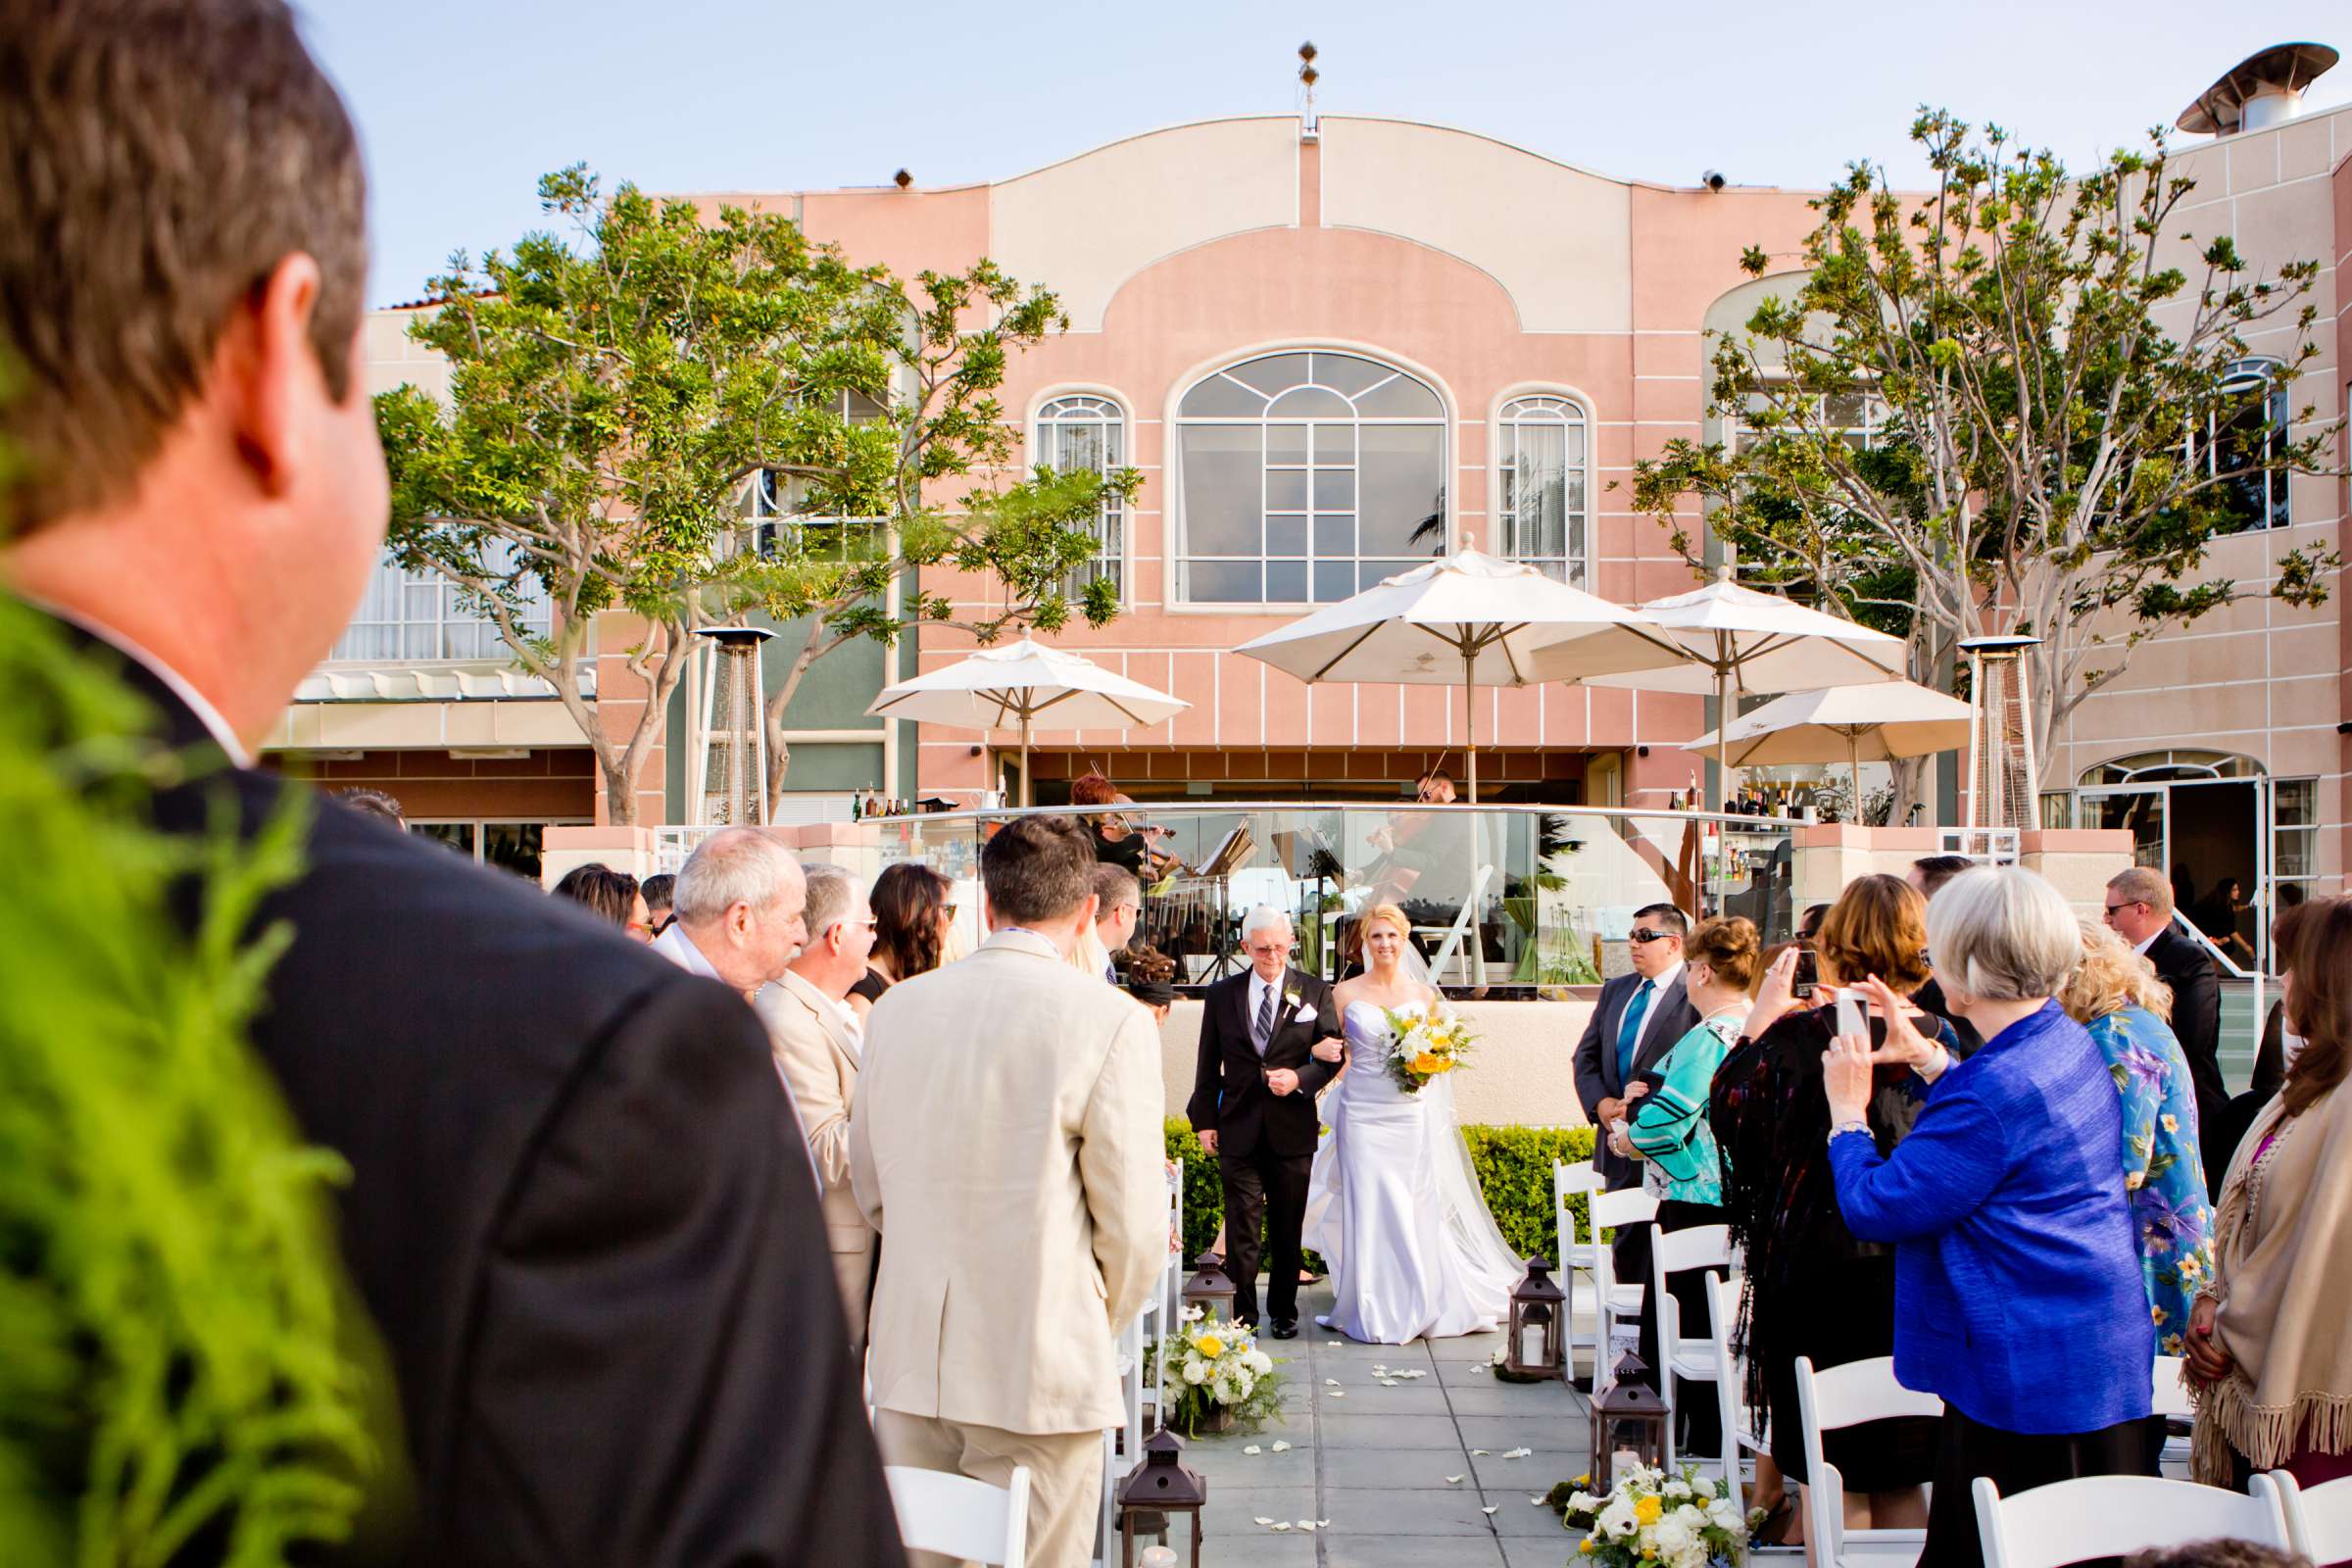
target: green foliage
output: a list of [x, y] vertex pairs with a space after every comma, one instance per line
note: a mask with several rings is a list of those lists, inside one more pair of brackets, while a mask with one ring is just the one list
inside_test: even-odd
[[[1913, 673], [1948, 690], [1956, 642], [1991, 631], [2040, 636], [2032, 685], [2039, 756], [2054, 724], [2122, 671], [2139, 641], [2231, 602], [2238, 584], [2204, 572], [2215, 536], [2261, 524], [2246, 496], [2290, 474], [2326, 472], [2336, 427], [2305, 407], [2278, 429], [2267, 402], [2317, 355], [2316, 261], [2292, 261], [2256, 275], [2228, 240], [2186, 232], [2182, 204], [2195, 184], [2174, 171], [2162, 134], [2080, 172], [1989, 125], [1980, 135], [1943, 111], [1922, 111], [1910, 131], [1935, 176], [1924, 197], [1892, 191], [1882, 169], [1859, 163], [1814, 205], [1820, 219], [1787, 286], [1715, 346], [1711, 414], [1744, 426], [1739, 444], [1675, 441], [1637, 467], [1636, 505], [1668, 522], [1695, 562], [1680, 504], [1695, 497], [1747, 576], [1914, 640]], [[2323, 601], [2334, 552], [2313, 547], [2281, 552], [2271, 592], [2299, 605]], [[2267, 379], [2236, 373], [2255, 333], [2290, 344]], [[1777, 259], [1751, 246], [1741, 266], [1763, 277]], [[2202, 264], [2195, 279], [2174, 262], [2192, 255]]]
[[[287, 932], [245, 938], [261, 898], [298, 871], [303, 817], [291, 808], [241, 848], [224, 829], [202, 843], [163, 839], [143, 822], [142, 799], [182, 762], [133, 739], [149, 715], [113, 677], [76, 659], [12, 598], [0, 599], [0, 812], [11, 825], [10, 935], [0, 955], [0, 1537], [8, 1561], [111, 1568], [192, 1560], [270, 1568], [349, 1531], [370, 1450], [361, 1412], [362, 1382], [337, 1342], [345, 1302], [321, 1198], [343, 1168], [330, 1154], [304, 1148], [243, 1033]], [[173, 922], [167, 900], [174, 889], [197, 896], [202, 918], [191, 936]]]
[[[1591, 1128], [1539, 1128], [1469, 1125], [1461, 1129], [1485, 1197], [1505, 1241], [1522, 1256], [1557, 1256], [1558, 1231], [1551, 1217], [1553, 1164], [1590, 1160], [1594, 1145]], [[1167, 1158], [1183, 1161], [1184, 1240], [1188, 1259], [1206, 1250], [1221, 1224], [1222, 1194], [1215, 1159], [1203, 1151], [1185, 1118], [1169, 1118], [1165, 1124]], [[1569, 1200], [1581, 1226], [1587, 1223], [1584, 1196], [1575, 1194]]]
[[[770, 699], [771, 789], [783, 780], [782, 714], [808, 664], [851, 640], [891, 641], [918, 622], [956, 623], [986, 643], [1013, 624], [1057, 629], [1074, 613], [1099, 625], [1118, 610], [1106, 585], [1071, 600], [1063, 582], [1096, 548], [1089, 527], [1108, 494], [1132, 494], [1140, 475], [1041, 474], [947, 499], [947, 484], [1006, 467], [1019, 439], [997, 397], [1010, 358], [1067, 324], [1053, 294], [1023, 287], [986, 259], [957, 273], [920, 272], [911, 288], [881, 267], [858, 267], [780, 215], [654, 198], [625, 183], [608, 197], [582, 165], [542, 178], [541, 208], [573, 233], [536, 232], [473, 265], [462, 252], [430, 286], [443, 304], [418, 316], [410, 332], [452, 366], [448, 405], [411, 386], [378, 397], [376, 414], [393, 479], [393, 547], [404, 564], [458, 583], [469, 607], [493, 617], [517, 664], [553, 684], [595, 746], [613, 821], [635, 821], [635, 779], [702, 626], [738, 621], [752, 611], [815, 627]], [[628, 662], [655, 694], [631, 729], [608, 737], [578, 680], [593, 614], [611, 609], [644, 616], [647, 629]], [[913, 584], [920, 567], [950, 567], [983, 576], [993, 608], [961, 622], [947, 593]], [[746, 518], [783, 519], [756, 549]], [[552, 633], [525, 623], [540, 601], [553, 607]]]

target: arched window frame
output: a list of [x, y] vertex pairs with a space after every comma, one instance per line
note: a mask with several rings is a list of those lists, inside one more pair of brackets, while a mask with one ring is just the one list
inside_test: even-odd
[[[1593, 441], [1595, 423], [1588, 398], [1565, 385], [1533, 384], [1512, 388], [1496, 401], [1492, 416], [1490, 505], [1494, 554], [1535, 565], [1556, 579], [1581, 587], [1587, 586], [1592, 566]], [[1565, 458], [1562, 547], [1558, 552], [1539, 547], [1549, 542], [1527, 537], [1523, 475], [1526, 454], [1525, 431], [1544, 429], [1561, 430]]]
[[[1262, 345], [1204, 367], [1181, 379], [1168, 408], [1170, 607], [1217, 612], [1304, 607], [1343, 600], [1368, 585], [1444, 554], [1455, 537], [1454, 403], [1435, 375], [1394, 354], [1369, 345], [1316, 342]], [[1257, 429], [1257, 552], [1198, 551], [1186, 464], [1195, 432], [1217, 427]], [[1433, 431], [1433, 511], [1418, 519], [1416, 537], [1389, 550], [1363, 536], [1364, 431], [1401, 428]], [[1296, 357], [1307, 362], [1298, 380], [1273, 376], [1273, 365]], [[1194, 400], [1213, 387], [1228, 408], [1202, 413]], [[1276, 443], [1275, 430], [1307, 432]], [[1214, 588], [1203, 588], [1211, 572], [1226, 580]], [[1333, 363], [1329, 379], [1318, 366], [1326, 356]], [[1242, 377], [1254, 369], [1263, 387]], [[1336, 433], [1347, 431], [1344, 456]], [[1392, 453], [1417, 465], [1415, 454]], [[1246, 592], [1253, 573], [1256, 597]]]
[[[1098, 439], [1094, 471], [1106, 476], [1131, 465], [1131, 414], [1123, 398], [1105, 389], [1090, 386], [1066, 386], [1052, 389], [1040, 398], [1029, 421], [1029, 447], [1032, 466], [1043, 466], [1066, 472], [1071, 454], [1065, 446], [1079, 431], [1094, 430]], [[1122, 496], [1105, 494], [1094, 523], [1098, 549], [1094, 558], [1073, 570], [1064, 585], [1064, 593], [1076, 598], [1094, 579], [1109, 579], [1123, 603], [1127, 596], [1128, 510]]]

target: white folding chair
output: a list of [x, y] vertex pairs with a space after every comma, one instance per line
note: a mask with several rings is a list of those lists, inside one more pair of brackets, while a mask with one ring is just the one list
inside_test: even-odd
[[1140, 1313], [1119, 1338], [1117, 1349], [1117, 1369], [1121, 1380], [1124, 1419], [1119, 1438], [1119, 1452], [1131, 1460], [1140, 1453], [1143, 1436], [1142, 1413], [1144, 1402], [1144, 1359], [1145, 1355], [1144, 1315]]
[[2305, 1491], [2288, 1472], [2281, 1470], [2269, 1473], [2278, 1492], [2292, 1548], [2312, 1564], [2327, 1565], [2352, 1559], [2352, 1478], [2328, 1482]]
[[1868, 1563], [1886, 1565], [1915, 1563], [1925, 1543], [1924, 1529], [1846, 1529], [1844, 1525], [1842, 1475], [1824, 1458], [1823, 1434], [1867, 1422], [1906, 1416], [1941, 1417], [1944, 1406], [1939, 1396], [1904, 1389], [1895, 1379], [1891, 1357], [1878, 1357], [1815, 1371], [1809, 1357], [1799, 1357], [1794, 1365], [1807, 1481], [1803, 1488], [1804, 1529], [1815, 1565]]
[[1486, 983], [1486, 959], [1475, 922], [1483, 904], [1484, 891], [1495, 872], [1493, 864], [1477, 867], [1471, 886], [1449, 927], [1414, 927], [1416, 935], [1443, 935], [1441, 944], [1429, 962], [1429, 977], [1433, 983], [1442, 985], [1457, 951], [1468, 943], [1468, 975], [1464, 983], [1482, 986]]
[[[2152, 1414], [2158, 1417], [2193, 1420], [2194, 1408], [2182, 1379], [2183, 1358], [2159, 1354], [2154, 1359], [2152, 1377]], [[2168, 1436], [2161, 1454], [2160, 1464], [2184, 1468], [2189, 1458], [2190, 1442], [2187, 1438]]]
[[[1743, 1283], [1737, 1277], [1711, 1281], [1711, 1339], [1716, 1364], [1724, 1370], [1715, 1385], [1720, 1419], [1725, 1437], [1725, 1475], [1733, 1490], [1733, 1499], [1744, 1517], [1746, 1510], [1745, 1475], [1752, 1474], [1752, 1462], [1745, 1456], [1769, 1452], [1769, 1434], [1762, 1441], [1749, 1432], [1743, 1396], [1744, 1364], [1732, 1348], [1733, 1325], [1737, 1322]], [[1776, 1549], [1754, 1545], [1751, 1550]]]
[[[1586, 1238], [1568, 1201], [1574, 1194], [1594, 1195], [1604, 1190], [1604, 1181], [1590, 1160], [1572, 1164], [1555, 1162], [1552, 1173], [1553, 1210], [1557, 1233], [1556, 1256], [1559, 1262], [1559, 1282], [1566, 1298], [1562, 1310], [1566, 1313], [1565, 1346], [1568, 1378], [1574, 1381], [1577, 1348], [1586, 1343], [1577, 1330], [1576, 1301], [1576, 1274], [1594, 1277], [1597, 1230]], [[1600, 1371], [1605, 1359], [1600, 1350], [1606, 1340], [1600, 1312], [1596, 1309], [1593, 1362], [1595, 1387], [1601, 1381]]]
[[2280, 1494], [2271, 1475], [2253, 1475], [2248, 1494], [2187, 1482], [2139, 1476], [2096, 1476], [2061, 1481], [2003, 1497], [1990, 1478], [1977, 1477], [1972, 1488], [1985, 1568], [2060, 1568], [2082, 1561], [2225, 1538], [2248, 1541], [2285, 1550], [2293, 1549]]
[[959, 1474], [907, 1466], [885, 1466], [885, 1475], [904, 1544], [912, 1550], [930, 1551], [1003, 1568], [1018, 1568], [1024, 1563], [1030, 1477], [1027, 1467], [1015, 1466], [1004, 1490]]
[[[1696, 1269], [1730, 1266], [1731, 1254], [1728, 1225], [1714, 1225], [1653, 1235], [1651, 1250], [1651, 1293], [1657, 1310], [1660, 1395], [1667, 1406], [1666, 1458], [1669, 1469], [1676, 1465], [1677, 1378], [1696, 1382], [1722, 1382], [1724, 1363], [1717, 1359], [1710, 1320], [1708, 1338], [1684, 1339], [1679, 1312], [1680, 1304], [1671, 1294], [1670, 1276]], [[1734, 1447], [1727, 1442], [1718, 1457], [1729, 1466]]]
[[1622, 1321], [1638, 1324], [1646, 1286], [1640, 1282], [1620, 1284], [1615, 1280], [1612, 1248], [1602, 1237], [1602, 1231], [1653, 1221], [1659, 1200], [1635, 1187], [1612, 1192], [1595, 1192], [1588, 1199], [1594, 1243], [1592, 1273], [1595, 1282], [1597, 1342], [1594, 1383], [1596, 1390], [1606, 1379], [1606, 1368], [1613, 1360], [1610, 1349], [1614, 1327]]

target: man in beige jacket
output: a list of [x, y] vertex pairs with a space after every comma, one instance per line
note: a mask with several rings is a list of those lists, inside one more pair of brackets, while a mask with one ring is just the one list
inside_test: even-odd
[[972, 956], [894, 986], [872, 1008], [850, 1130], [850, 1164], [858, 1203], [883, 1240], [872, 1308], [869, 1372], [885, 1462], [956, 1472], [1003, 1487], [1016, 1464], [1030, 1469], [1029, 1555], [1038, 1568], [1074, 1568], [1090, 1559], [1102, 1479], [1101, 1431], [1123, 1421], [1114, 1336], [1143, 1309], [1167, 1250], [1159, 1037], [1148, 1011], [1068, 959], [1095, 915], [1094, 855], [1086, 830], [1063, 818], [1022, 817], [1004, 826], [980, 856], [990, 938]]
[[767, 1028], [776, 1064], [791, 1093], [798, 1122], [787, 1134], [803, 1138], [820, 1185], [825, 1227], [849, 1323], [853, 1358], [863, 1358], [875, 1238], [852, 1191], [848, 1150], [849, 1120], [858, 1079], [860, 1049], [857, 1021], [842, 1000], [864, 973], [874, 935], [874, 921], [865, 897], [851, 874], [836, 865], [807, 866], [806, 943], [778, 980], [758, 992], [754, 1005]]

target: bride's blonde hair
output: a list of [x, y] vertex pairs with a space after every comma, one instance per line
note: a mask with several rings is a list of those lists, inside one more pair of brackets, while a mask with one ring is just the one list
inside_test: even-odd
[[1368, 940], [1368, 928], [1375, 921], [1385, 920], [1393, 925], [1403, 939], [1410, 941], [1411, 926], [1408, 918], [1399, 906], [1392, 903], [1385, 903], [1373, 906], [1364, 913], [1358, 926]]

